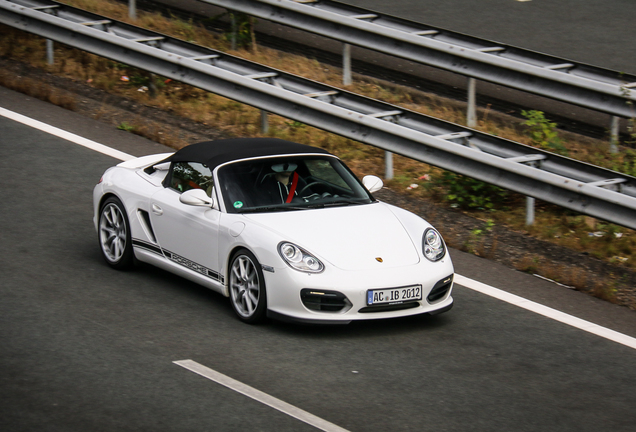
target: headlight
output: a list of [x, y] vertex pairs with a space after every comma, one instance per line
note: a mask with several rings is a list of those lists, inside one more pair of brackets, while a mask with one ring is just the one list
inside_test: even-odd
[[324, 265], [316, 258], [303, 249], [291, 243], [283, 242], [278, 245], [278, 249], [281, 256], [288, 265], [297, 270], [310, 273], [321, 273], [324, 269]]
[[444, 243], [440, 234], [433, 228], [429, 228], [425, 231], [422, 242], [423, 252], [426, 258], [434, 262], [439, 260], [444, 257], [446, 251]]

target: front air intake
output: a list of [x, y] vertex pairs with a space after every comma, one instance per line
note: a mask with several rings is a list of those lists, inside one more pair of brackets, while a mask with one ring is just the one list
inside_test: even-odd
[[307, 289], [301, 289], [301, 301], [305, 307], [311, 310], [325, 312], [340, 312], [351, 307], [351, 303], [344, 294], [336, 291]]
[[451, 275], [438, 281], [432, 289], [427, 297], [427, 301], [432, 304], [444, 298], [447, 294], [452, 286], [453, 279], [453, 275]]

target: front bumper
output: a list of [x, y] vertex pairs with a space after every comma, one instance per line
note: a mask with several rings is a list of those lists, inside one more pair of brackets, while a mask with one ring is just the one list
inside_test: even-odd
[[[371, 272], [345, 271], [331, 268], [320, 274], [307, 274], [287, 268], [277, 268], [272, 272], [265, 272], [268, 302], [268, 316], [278, 320], [309, 323], [345, 324], [355, 320], [383, 319], [424, 314], [438, 314], [448, 310], [453, 306], [452, 289], [452, 276], [454, 271], [450, 258], [435, 263], [425, 262], [417, 265]], [[395, 289], [417, 285], [422, 287], [422, 300], [376, 306], [367, 306], [367, 292], [371, 289]]]
[[[272, 311], [268, 309], [267, 312], [267, 317], [273, 319], [280, 321], [292, 323], [305, 324], [337, 325], [343, 325], [348, 324], [353, 320], [344, 320], [340, 319], [334, 320], [322, 318], [318, 319], [312, 318], [300, 318], [293, 316], [284, 315], [277, 312]], [[452, 297], [450, 297], [450, 302], [445, 302], [446, 306], [442, 307], [442, 308], [427, 312], [419, 312], [415, 314], [401, 315], [399, 316], [404, 316], [421, 315], [425, 314], [433, 316], [449, 311], [453, 307], [454, 303]], [[388, 315], [381, 318], [391, 318]], [[374, 319], [378, 319], [381, 317], [377, 317]]]

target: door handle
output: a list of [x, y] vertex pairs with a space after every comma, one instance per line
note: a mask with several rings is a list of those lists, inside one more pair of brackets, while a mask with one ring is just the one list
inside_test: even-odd
[[152, 204], [152, 210], [154, 214], [159, 215], [159, 216], [163, 214], [163, 211], [161, 207], [156, 204]]

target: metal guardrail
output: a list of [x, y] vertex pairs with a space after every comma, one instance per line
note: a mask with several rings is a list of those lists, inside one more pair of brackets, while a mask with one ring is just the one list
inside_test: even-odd
[[636, 229], [636, 178], [587, 164], [473, 130], [309, 80], [220, 52], [48, 0], [0, 0], [0, 22], [79, 49], [186, 83], [258, 108], [417, 160], [465, 175], [567, 208], [631, 228]]
[[502, 44], [391, 16], [330, 0], [198, 0], [200, 1], [341, 41], [346, 43], [497, 84], [625, 118], [629, 118], [635, 115], [634, 107], [626, 102], [636, 103], [636, 79], [636, 75], [630, 75]]

